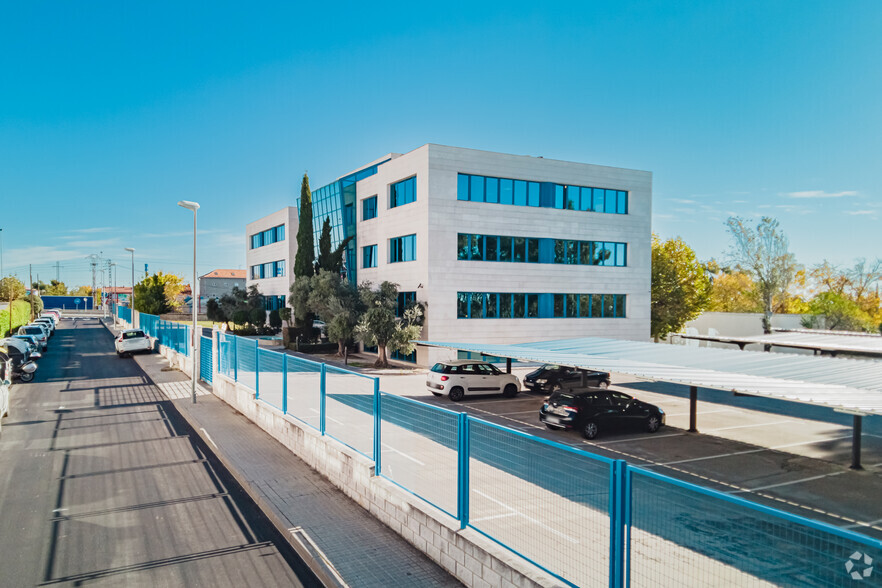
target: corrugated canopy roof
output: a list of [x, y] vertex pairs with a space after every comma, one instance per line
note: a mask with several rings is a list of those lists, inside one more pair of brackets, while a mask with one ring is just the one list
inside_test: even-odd
[[738, 344], [758, 344], [807, 349], [816, 349], [834, 352], [882, 355], [882, 337], [874, 336], [831, 334], [831, 332], [811, 333], [804, 331], [788, 331], [754, 336], [696, 335], [678, 335], [681, 337], [689, 339]]
[[423, 345], [463, 350], [487, 355], [621, 373], [647, 379], [725, 390], [841, 409], [882, 415], [882, 362], [801, 355], [690, 347], [590, 337], [584, 338], [507, 345], [425, 341], [417, 341]]

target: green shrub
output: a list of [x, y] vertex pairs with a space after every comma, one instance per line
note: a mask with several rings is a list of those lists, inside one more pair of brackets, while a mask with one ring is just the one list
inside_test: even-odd
[[[30, 303], [24, 300], [14, 300], [12, 307], [13, 312], [12, 317], [12, 328], [13, 334], [21, 326], [28, 324], [30, 321]], [[0, 311], [0, 339], [9, 336], [9, 312], [7, 308]]]

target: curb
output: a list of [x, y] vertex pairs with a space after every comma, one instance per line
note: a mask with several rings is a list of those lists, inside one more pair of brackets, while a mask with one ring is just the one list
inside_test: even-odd
[[[299, 542], [271, 504], [262, 497], [227, 457], [221, 452], [199, 422], [184, 408], [179, 407], [172, 399], [167, 399], [168, 403], [201, 441], [201, 448], [209, 459], [219, 466], [235, 481], [242, 491], [246, 494], [276, 531], [280, 537], [296, 554], [313, 575], [320, 585], [326, 588], [337, 588], [345, 585], [334, 579], [329, 572], [303, 544]], [[145, 377], [150, 383], [158, 388], [157, 383], [139, 366]], [[101, 322], [114, 338], [112, 326], [101, 320]], [[208, 391], [217, 399], [212, 390], [207, 388], [197, 379], [199, 386]]]

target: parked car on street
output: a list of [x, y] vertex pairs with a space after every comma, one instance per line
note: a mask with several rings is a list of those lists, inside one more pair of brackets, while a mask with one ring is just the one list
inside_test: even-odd
[[620, 392], [598, 388], [584, 388], [580, 389], [563, 389], [553, 393], [540, 409], [540, 420], [550, 429], [578, 429], [586, 439], [594, 439], [601, 431], [610, 432], [617, 430], [643, 430], [654, 434], [665, 422], [665, 415], [662, 409], [654, 405], [646, 403]]
[[35, 336], [31, 335], [13, 335], [12, 338], [21, 340], [28, 344], [31, 359], [38, 359], [42, 357], [42, 354], [40, 352], [40, 346], [39, 342]]
[[517, 377], [512, 374], [503, 372], [488, 362], [468, 360], [456, 360], [436, 363], [427, 374], [427, 388], [434, 396], [441, 396], [446, 393], [450, 399], [455, 402], [461, 400], [466, 393], [475, 394], [501, 394], [507, 397], [515, 397], [520, 390], [520, 383]]
[[61, 318], [61, 312], [56, 310], [44, 310], [41, 316], [52, 316], [54, 317], [56, 322], [56, 327], [59, 322], [60, 322]]
[[611, 382], [610, 374], [606, 372], [594, 371], [550, 364], [546, 364], [524, 376], [524, 386], [532, 392], [540, 392], [549, 393], [563, 388], [592, 387], [607, 388]]
[[[9, 398], [9, 392], [11, 384], [12, 374], [12, 368], [11, 361], [5, 352], [4, 347], [0, 346], [0, 420], [4, 417], [8, 416]], [[0, 422], [0, 431], [2, 431], [2, 422]]]
[[52, 319], [48, 317], [41, 317], [34, 320], [32, 324], [40, 324], [44, 325], [48, 328], [50, 338], [54, 333], [55, 329], [55, 325]]
[[11, 360], [12, 366], [11, 374], [20, 378], [22, 382], [28, 382], [33, 380], [37, 365], [31, 358], [28, 344], [20, 339], [7, 338], [0, 341], [0, 345], [4, 353]]
[[150, 337], [140, 329], [128, 329], [120, 332], [115, 341], [116, 352], [120, 358], [138, 352], [144, 351], [148, 352], [152, 351], [152, 343]]
[[35, 325], [31, 324], [20, 327], [17, 334], [22, 335], [32, 335], [37, 338], [41, 347], [41, 350], [45, 352], [48, 348], [48, 329], [42, 325]]

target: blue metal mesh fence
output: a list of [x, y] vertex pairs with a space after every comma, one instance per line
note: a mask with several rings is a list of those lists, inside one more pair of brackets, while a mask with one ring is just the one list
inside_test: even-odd
[[200, 339], [200, 360], [199, 369], [201, 379], [211, 384], [213, 377], [213, 343], [211, 338], [202, 336]]
[[284, 358], [284, 354], [277, 352], [258, 348], [258, 360], [259, 370], [258, 374], [259, 380], [258, 385], [259, 395], [259, 399], [282, 411], [283, 409], [283, 399], [284, 377], [283, 368]]
[[644, 470], [629, 467], [631, 494], [630, 506], [629, 561], [630, 582], [632, 586], [685, 585], [755, 585], [763, 582], [781, 586], [845, 586], [864, 579], [863, 575], [870, 566], [865, 557], [877, 562], [882, 556], [880, 543], [860, 535], [806, 520], [738, 498], [682, 482]]
[[237, 365], [236, 369], [237, 381], [251, 389], [256, 390], [257, 351], [258, 345], [257, 341], [241, 337], [236, 337], [236, 355]]
[[287, 384], [287, 413], [316, 429], [320, 429], [321, 392], [320, 388], [322, 364], [293, 356], [288, 356], [286, 376]]
[[326, 366], [325, 433], [369, 457], [373, 456], [373, 412], [375, 378], [370, 377], [336, 367]]
[[579, 586], [607, 584], [611, 548], [609, 507], [612, 461], [479, 420], [469, 419], [469, 524], [473, 527], [540, 566]]
[[218, 333], [218, 373], [223, 375], [228, 378], [235, 379], [235, 366], [236, 364], [234, 336], [226, 333]]
[[459, 413], [450, 411], [405, 398], [383, 393], [380, 397], [381, 435], [381, 475], [403, 487], [454, 517], [457, 517], [458, 493], [458, 451]]
[[119, 318], [121, 320], [131, 324], [131, 308], [125, 307], [117, 306], [117, 315]]

